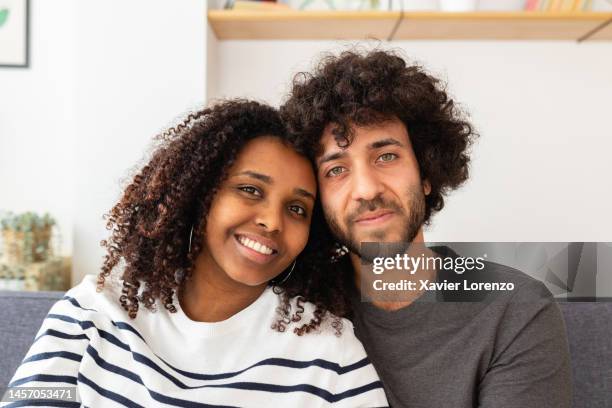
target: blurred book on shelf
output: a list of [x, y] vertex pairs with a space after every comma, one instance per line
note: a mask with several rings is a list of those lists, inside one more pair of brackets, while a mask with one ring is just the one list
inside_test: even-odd
[[277, 1], [253, 0], [228, 0], [225, 4], [226, 9], [240, 10], [265, 11], [271, 11], [300, 10], [304, 11], [323, 10], [333, 11], [348, 10], [358, 11], [377, 10], [384, 10], [388, 9], [389, 0], [293, 0], [281, 0]]
[[244, 0], [227, 1], [224, 8], [228, 9], [241, 10], [264, 11], [289, 10], [290, 9], [289, 5], [281, 3], [274, 1], [266, 1]]
[[537, 11], [560, 12], [574, 12], [591, 11], [593, 7], [593, 0], [528, 0], [525, 9], [527, 11]]
[[279, 0], [275, 1], [267, 0], [226, 0], [223, 4], [224, 9], [256, 11], [283, 11], [290, 10], [313, 11], [369, 11], [373, 10], [390, 11], [489, 11], [517, 11], [562, 12], [572, 13], [579, 12], [599, 11], [608, 12], [612, 11], [612, 0], [401, 0]]

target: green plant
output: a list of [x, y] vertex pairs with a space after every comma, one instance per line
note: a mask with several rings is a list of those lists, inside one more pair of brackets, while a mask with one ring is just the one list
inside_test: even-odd
[[0, 227], [2, 231], [2, 239], [3, 243], [2, 254], [5, 260], [12, 264], [25, 262], [27, 263], [47, 260], [51, 254], [49, 245], [51, 236], [51, 229], [56, 223], [54, 219], [47, 213], [41, 216], [32, 212], [27, 212], [20, 214], [15, 214], [11, 212], [5, 212], [0, 215]]
[[9, 10], [7, 9], [4, 9], [0, 10], [0, 27], [2, 27], [7, 20], [9, 15]]
[[4, 212], [0, 217], [0, 223], [2, 230], [12, 230], [18, 232], [29, 232], [44, 229], [48, 227], [52, 227], [57, 222], [46, 212], [42, 217], [33, 212], [27, 212], [20, 214], [15, 214], [11, 212]]

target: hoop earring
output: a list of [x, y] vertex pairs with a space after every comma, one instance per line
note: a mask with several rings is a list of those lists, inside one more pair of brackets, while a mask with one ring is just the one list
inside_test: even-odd
[[188, 253], [192, 252], [191, 251], [192, 238], [193, 230], [193, 225], [192, 225], [189, 237], [189, 240]]
[[289, 278], [295, 267], [297, 259], [295, 260], [294, 260], [293, 264], [288, 274], [284, 277], [282, 281], [278, 282], [275, 282], [274, 279], [270, 282], [274, 285], [279, 285], [285, 283]]

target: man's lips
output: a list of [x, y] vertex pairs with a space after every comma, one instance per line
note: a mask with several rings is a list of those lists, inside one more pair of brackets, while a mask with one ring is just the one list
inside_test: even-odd
[[377, 210], [379, 211], [370, 212], [363, 214], [355, 220], [355, 224], [362, 225], [366, 225], [375, 224], [381, 222], [386, 221], [391, 218], [395, 213], [391, 210]]

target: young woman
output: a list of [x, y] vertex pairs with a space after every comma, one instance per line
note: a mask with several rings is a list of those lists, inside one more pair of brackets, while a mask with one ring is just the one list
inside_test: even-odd
[[[351, 278], [334, 273], [328, 262], [333, 249], [316, 195], [316, 181], [310, 161], [303, 155], [308, 141], [288, 139], [276, 110], [255, 102], [232, 99], [191, 115], [182, 123], [161, 136], [149, 162], [135, 177], [107, 217], [111, 238], [102, 242], [108, 252], [98, 279], [90, 275], [52, 307], [35, 340], [9, 386], [76, 386], [82, 404], [89, 407], [132, 406], [216, 406], [315, 407], [322, 406], [371, 407], [387, 405], [381, 384], [348, 320], [335, 317], [331, 313], [343, 314], [344, 283]], [[49, 400], [45, 405], [66, 406]]]

